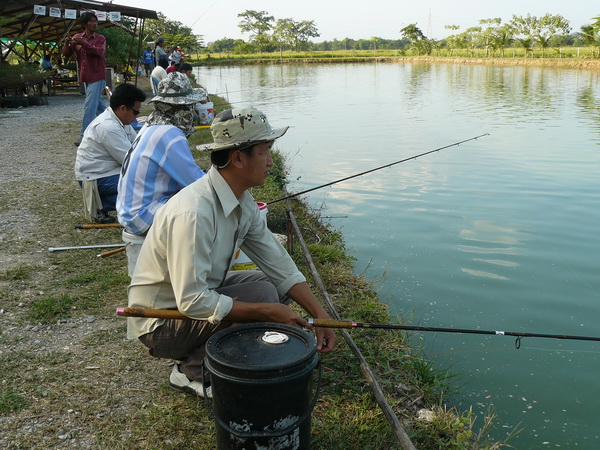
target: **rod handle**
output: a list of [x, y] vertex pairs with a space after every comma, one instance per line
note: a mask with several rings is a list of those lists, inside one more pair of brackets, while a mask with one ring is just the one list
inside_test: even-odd
[[129, 307], [118, 307], [116, 313], [118, 316], [133, 317], [138, 317], [161, 318], [166, 319], [189, 320], [194, 320], [176, 310], [154, 309], [137, 308]]
[[309, 323], [316, 327], [337, 328], [351, 328], [354, 326], [354, 322], [350, 321], [346, 321], [329, 319], [306, 319]]
[[122, 247], [114, 250], [109, 251], [96, 255], [99, 257], [105, 258], [106, 257], [122, 252], [126, 250], [126, 247]]

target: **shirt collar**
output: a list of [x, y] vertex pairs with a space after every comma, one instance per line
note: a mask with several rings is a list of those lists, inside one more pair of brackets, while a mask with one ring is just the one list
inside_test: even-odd
[[123, 127], [125, 127], [125, 126], [120, 119], [115, 113], [110, 106], [106, 108], [108, 110], [110, 115], [116, 120], [117, 120], [119, 124]]
[[216, 168], [214, 166], [209, 169], [207, 175], [210, 177], [211, 183], [220, 202], [226, 217], [230, 215], [234, 211], [237, 206], [244, 207], [242, 206], [248, 203], [253, 204], [254, 202], [251, 195], [246, 190], [242, 195], [240, 199], [238, 200], [229, 185]]

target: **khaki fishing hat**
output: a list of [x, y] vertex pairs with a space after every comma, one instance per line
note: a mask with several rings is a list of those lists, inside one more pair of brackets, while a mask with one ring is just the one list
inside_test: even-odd
[[218, 114], [214, 119], [211, 126], [211, 133], [214, 143], [196, 146], [198, 149], [211, 152], [236, 148], [246, 147], [255, 144], [274, 140], [284, 135], [289, 127], [274, 129], [271, 127], [264, 113], [252, 107], [241, 107], [225, 110]]
[[185, 74], [178, 72], [171, 73], [159, 83], [156, 96], [149, 102], [159, 102], [176, 105], [187, 105], [197, 103], [207, 99], [206, 91], [202, 88], [192, 89], [189, 79]]

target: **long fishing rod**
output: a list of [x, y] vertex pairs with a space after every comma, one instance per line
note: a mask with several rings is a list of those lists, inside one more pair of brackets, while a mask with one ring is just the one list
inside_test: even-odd
[[[308, 318], [307, 322], [315, 327], [338, 328], [365, 328], [397, 330], [431, 332], [444, 332], [449, 333], [472, 334], [507, 336], [514, 336], [518, 338], [515, 343], [516, 348], [520, 348], [521, 338], [528, 337], [546, 338], [574, 340], [600, 341], [600, 337], [596, 337], [554, 334], [547, 334], [523, 332], [499, 331], [493, 331], [468, 329], [433, 327], [416, 326], [389, 324], [365, 323], [341, 320], [319, 319]], [[117, 315], [128, 317], [136, 317], [159, 318], [181, 320], [195, 320], [175, 310], [149, 309], [125, 307], [117, 308]]]
[[274, 200], [266, 203], [268, 205], [311, 192], [315, 190], [330, 186], [341, 182], [373, 172], [382, 169], [386, 168], [411, 160], [419, 158], [423, 156], [465, 143], [485, 136], [489, 136], [489, 133], [485, 133], [480, 135], [441, 147], [419, 154], [412, 156], [375, 168], [340, 179], [324, 184], [315, 187]]

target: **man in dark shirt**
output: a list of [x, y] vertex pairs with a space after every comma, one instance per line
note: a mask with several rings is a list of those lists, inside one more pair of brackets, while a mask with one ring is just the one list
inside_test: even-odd
[[74, 144], [79, 145], [86, 128], [94, 119], [106, 109], [107, 105], [102, 97], [102, 93], [106, 85], [106, 73], [105, 60], [106, 40], [104, 36], [96, 33], [99, 18], [92, 12], [84, 12], [79, 19], [84, 31], [66, 39], [62, 52], [66, 57], [76, 55], [79, 71], [79, 81], [85, 84], [86, 98], [83, 110], [82, 126], [79, 140]]

